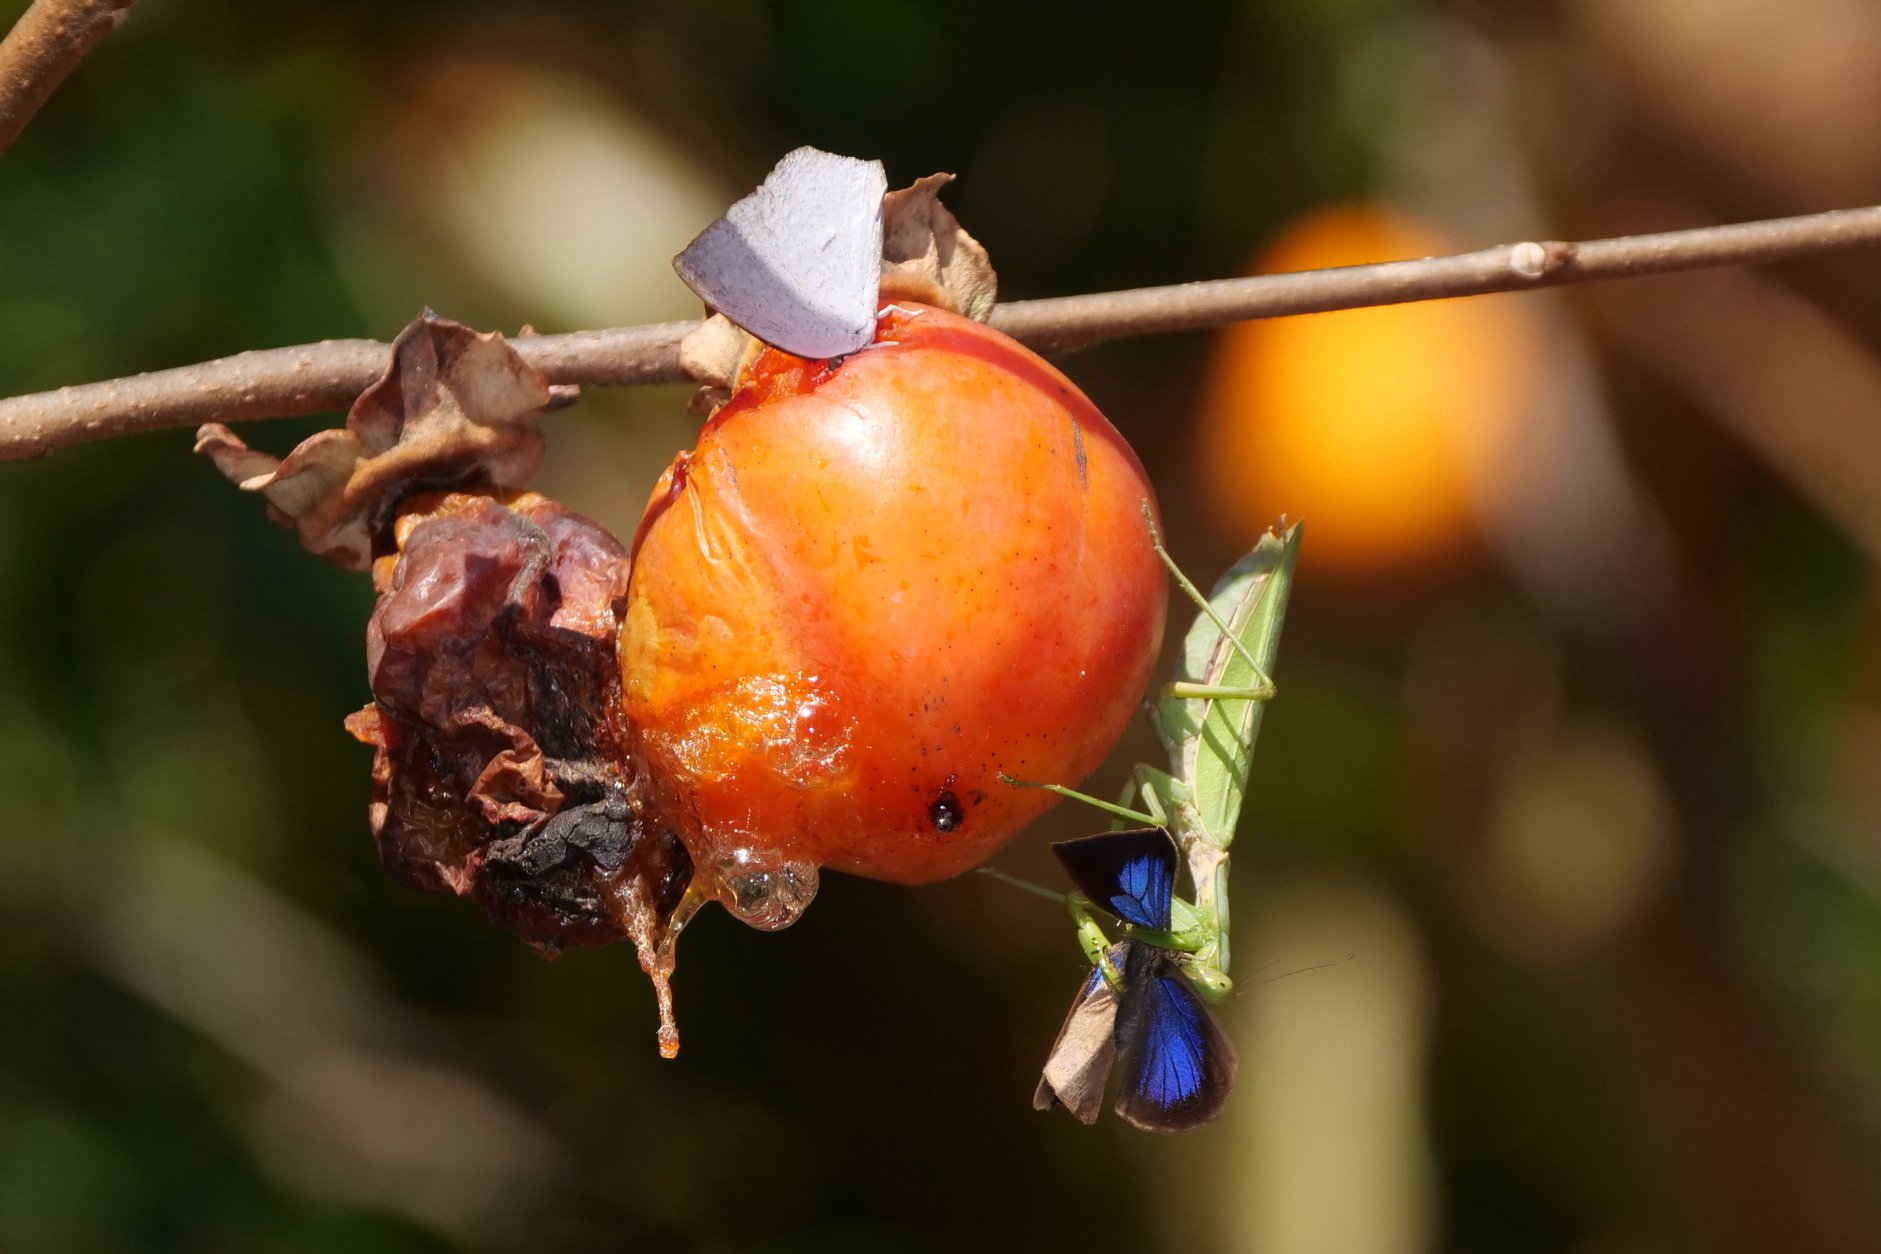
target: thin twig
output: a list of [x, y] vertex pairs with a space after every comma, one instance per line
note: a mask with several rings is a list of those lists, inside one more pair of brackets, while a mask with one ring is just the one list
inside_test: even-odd
[[1758, 263], [1881, 247], [1881, 206], [1769, 220], [1582, 242], [1526, 242], [1442, 257], [1278, 275], [1258, 276], [1017, 303], [997, 308], [991, 324], [1042, 351], [1061, 351], [1119, 336], [1206, 328], [1232, 321], [1534, 289], [1587, 281], [1640, 276], [1732, 264]]
[[135, 0], [35, 0], [0, 44], [0, 154], [5, 152], [48, 99], [96, 43], [118, 26]]
[[[1240, 320], [1550, 287], [1579, 282], [1817, 256], [1881, 247], [1881, 206], [1748, 223], [1576, 243], [1528, 242], [1436, 258], [1011, 303], [996, 307], [991, 324], [1042, 351], [1060, 351], [1130, 335], [1204, 328]], [[37, 457], [76, 443], [200, 423], [308, 415], [345, 406], [385, 370], [390, 345], [370, 340], [348, 340], [248, 353], [171, 370], [0, 400], [0, 461]], [[606, 385], [682, 381], [677, 343], [693, 323], [667, 324], [515, 339], [516, 350], [556, 384]]]

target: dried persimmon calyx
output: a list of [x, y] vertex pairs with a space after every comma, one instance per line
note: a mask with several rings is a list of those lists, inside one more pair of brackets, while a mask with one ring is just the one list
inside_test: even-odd
[[316, 433], [282, 459], [251, 448], [220, 422], [199, 428], [196, 448], [242, 489], [264, 495], [272, 519], [295, 530], [309, 552], [347, 568], [365, 570], [374, 556], [389, 551], [387, 531], [404, 497], [421, 488], [479, 484], [512, 491], [525, 487], [540, 467], [543, 447], [539, 416], [572, 400], [572, 389], [552, 386], [542, 374], [524, 362], [500, 332], [483, 333], [426, 311], [398, 334], [386, 374], [356, 398], [344, 427]]
[[673, 262], [680, 277], [706, 304], [711, 316], [680, 343], [681, 367], [702, 389], [692, 408], [706, 414], [725, 401], [754, 355], [766, 345], [808, 359], [836, 358], [862, 350], [875, 341], [874, 323], [882, 303], [917, 302], [985, 322], [995, 305], [998, 278], [986, 251], [939, 201], [940, 192], [955, 176], [935, 173], [891, 192], [880, 164], [803, 147], [784, 156], [761, 186], [707, 227]]

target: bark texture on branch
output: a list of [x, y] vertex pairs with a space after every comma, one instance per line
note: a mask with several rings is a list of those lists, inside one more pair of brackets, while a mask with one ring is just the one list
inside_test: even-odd
[[998, 307], [991, 324], [1042, 351], [1065, 350], [1124, 335], [1206, 328], [1233, 321], [1541, 288], [1577, 282], [1665, 273], [1723, 265], [1757, 263], [1881, 247], [1881, 206], [1778, 219], [1582, 242], [1524, 242], [1450, 256], [1286, 274], [1265, 275], [1024, 302]]
[[[994, 308], [990, 324], [1041, 351], [1063, 351], [1123, 336], [1205, 328], [1241, 320], [1551, 287], [1570, 283], [1881, 249], [1881, 205], [1781, 219], [1583, 242], [1522, 242], [1463, 254], [1345, 268], [1229, 279], [1003, 304]], [[343, 340], [247, 353], [176, 369], [0, 400], [0, 461], [33, 458], [86, 441], [205, 423], [301, 416], [345, 407], [387, 368], [390, 344], [368, 340]], [[611, 385], [683, 381], [677, 346], [694, 322], [516, 338], [516, 352], [556, 384]]]
[[52, 94], [98, 41], [117, 27], [135, 0], [35, 0], [0, 44], [0, 154], [6, 151]]

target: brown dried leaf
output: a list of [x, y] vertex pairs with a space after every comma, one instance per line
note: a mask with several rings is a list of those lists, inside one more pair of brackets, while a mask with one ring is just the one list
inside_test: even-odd
[[263, 451], [248, 448], [228, 427], [219, 423], [208, 423], [199, 428], [195, 452], [209, 456], [223, 475], [245, 491], [261, 490], [270, 484], [281, 460]]
[[888, 193], [884, 200], [884, 255], [880, 293], [882, 301], [910, 300], [938, 306], [982, 322], [988, 319], [996, 301], [997, 277], [986, 251], [938, 200], [939, 190], [955, 178], [951, 173], [938, 173], [919, 180], [907, 188]]
[[545, 377], [522, 361], [499, 332], [481, 333], [426, 311], [396, 337], [388, 373], [359, 396], [343, 428], [316, 433], [280, 461], [249, 448], [222, 424], [206, 424], [198, 433], [197, 451], [209, 455], [223, 473], [244, 490], [260, 492], [269, 500], [271, 518], [296, 529], [308, 550], [349, 569], [366, 569], [373, 554], [390, 548], [389, 526], [398, 501], [413, 490], [474, 483], [514, 489], [524, 487], [540, 466], [543, 445], [537, 423], [541, 413], [571, 399], [566, 389], [551, 389]]

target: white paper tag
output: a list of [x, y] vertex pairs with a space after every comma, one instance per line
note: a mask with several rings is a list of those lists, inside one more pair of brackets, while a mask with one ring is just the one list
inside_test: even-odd
[[755, 192], [738, 201], [673, 260], [679, 277], [710, 306], [760, 340], [798, 356], [824, 359], [857, 351], [872, 342], [882, 259], [885, 173], [881, 164], [804, 147], [785, 155]]

